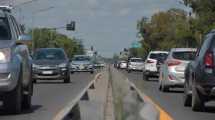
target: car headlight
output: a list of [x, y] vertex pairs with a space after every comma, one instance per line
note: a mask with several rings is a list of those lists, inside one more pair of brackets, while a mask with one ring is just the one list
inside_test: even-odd
[[61, 63], [63, 64], [59, 64], [60, 69], [61, 68], [63, 68], [67, 67], [67, 64], [66, 63]]
[[38, 68], [39, 66], [40, 65], [32, 64], [33, 69], [34, 68]]
[[6, 63], [10, 61], [11, 55], [11, 49], [10, 48], [6, 48], [4, 49], [0, 49], [0, 63]]

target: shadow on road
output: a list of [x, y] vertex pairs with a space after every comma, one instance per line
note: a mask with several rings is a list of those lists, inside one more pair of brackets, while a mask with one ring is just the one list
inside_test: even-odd
[[[32, 105], [32, 108], [28, 110], [23, 110], [20, 114], [20, 115], [33, 113], [38, 110], [42, 108], [42, 105]], [[12, 115], [14, 114], [10, 114], [4, 111], [3, 107], [1, 105], [0, 110], [0, 115], [3, 116]], [[15, 113], [14, 116], [16, 115]], [[18, 113], [18, 115], [19, 115], [19, 114]]]

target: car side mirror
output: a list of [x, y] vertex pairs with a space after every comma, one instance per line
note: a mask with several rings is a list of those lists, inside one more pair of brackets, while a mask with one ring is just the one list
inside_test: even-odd
[[15, 42], [18, 44], [31, 44], [32, 42], [32, 37], [29, 35], [21, 35], [17, 38], [19, 39]]

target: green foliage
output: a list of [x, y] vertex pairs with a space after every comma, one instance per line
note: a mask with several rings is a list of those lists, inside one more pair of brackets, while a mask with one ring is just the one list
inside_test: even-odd
[[60, 48], [64, 48], [67, 54], [70, 58], [75, 54], [83, 54], [84, 52], [84, 47], [81, 41], [75, 38], [70, 38], [65, 35], [58, 33], [54, 30], [49, 29], [45, 28], [36, 28], [28, 32], [33, 35], [33, 41], [35, 48], [35, 49], [40, 48], [51, 48], [55, 47]]
[[187, 14], [184, 10], [178, 9], [171, 9], [165, 12], [159, 12], [153, 15], [150, 20], [142, 19], [137, 23], [137, 28], [142, 38], [141, 42], [143, 47], [141, 52], [138, 52], [138, 54], [147, 54], [149, 51], [154, 50], [170, 50], [171, 48], [180, 47], [195, 47], [201, 42], [198, 42], [199, 36], [199, 32], [195, 31], [194, 29], [197, 23], [197, 21], [193, 18], [192, 17], [187, 15]]

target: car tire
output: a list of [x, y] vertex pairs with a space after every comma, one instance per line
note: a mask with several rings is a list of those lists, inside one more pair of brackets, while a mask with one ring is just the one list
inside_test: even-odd
[[143, 73], [143, 80], [148, 81], [149, 81], [149, 76]]
[[201, 99], [201, 94], [199, 93], [195, 87], [193, 87], [192, 90], [192, 110], [195, 111], [203, 111], [204, 109], [204, 102], [202, 98]]
[[10, 92], [7, 92], [5, 95], [5, 97], [3, 101], [3, 106], [6, 112], [9, 113], [13, 114], [17, 114], [21, 113], [22, 105], [22, 87], [21, 82], [18, 82], [16, 87], [15, 88], [15, 89]]
[[33, 79], [33, 83], [37, 83], [37, 80], [35, 79]]
[[64, 79], [64, 83], [70, 83], [70, 75], [66, 75], [68, 76]]
[[184, 89], [184, 94], [183, 99], [185, 108], [186, 107], [190, 107], [192, 104], [192, 96], [193, 95], [189, 94], [188, 90], [189, 92], [188, 86], [185, 82]]
[[74, 71], [71, 71], [71, 74], [74, 74]]
[[94, 74], [94, 71], [90, 71], [91, 74]]
[[161, 91], [164, 92], [169, 92], [169, 87], [164, 85], [161, 86]]

